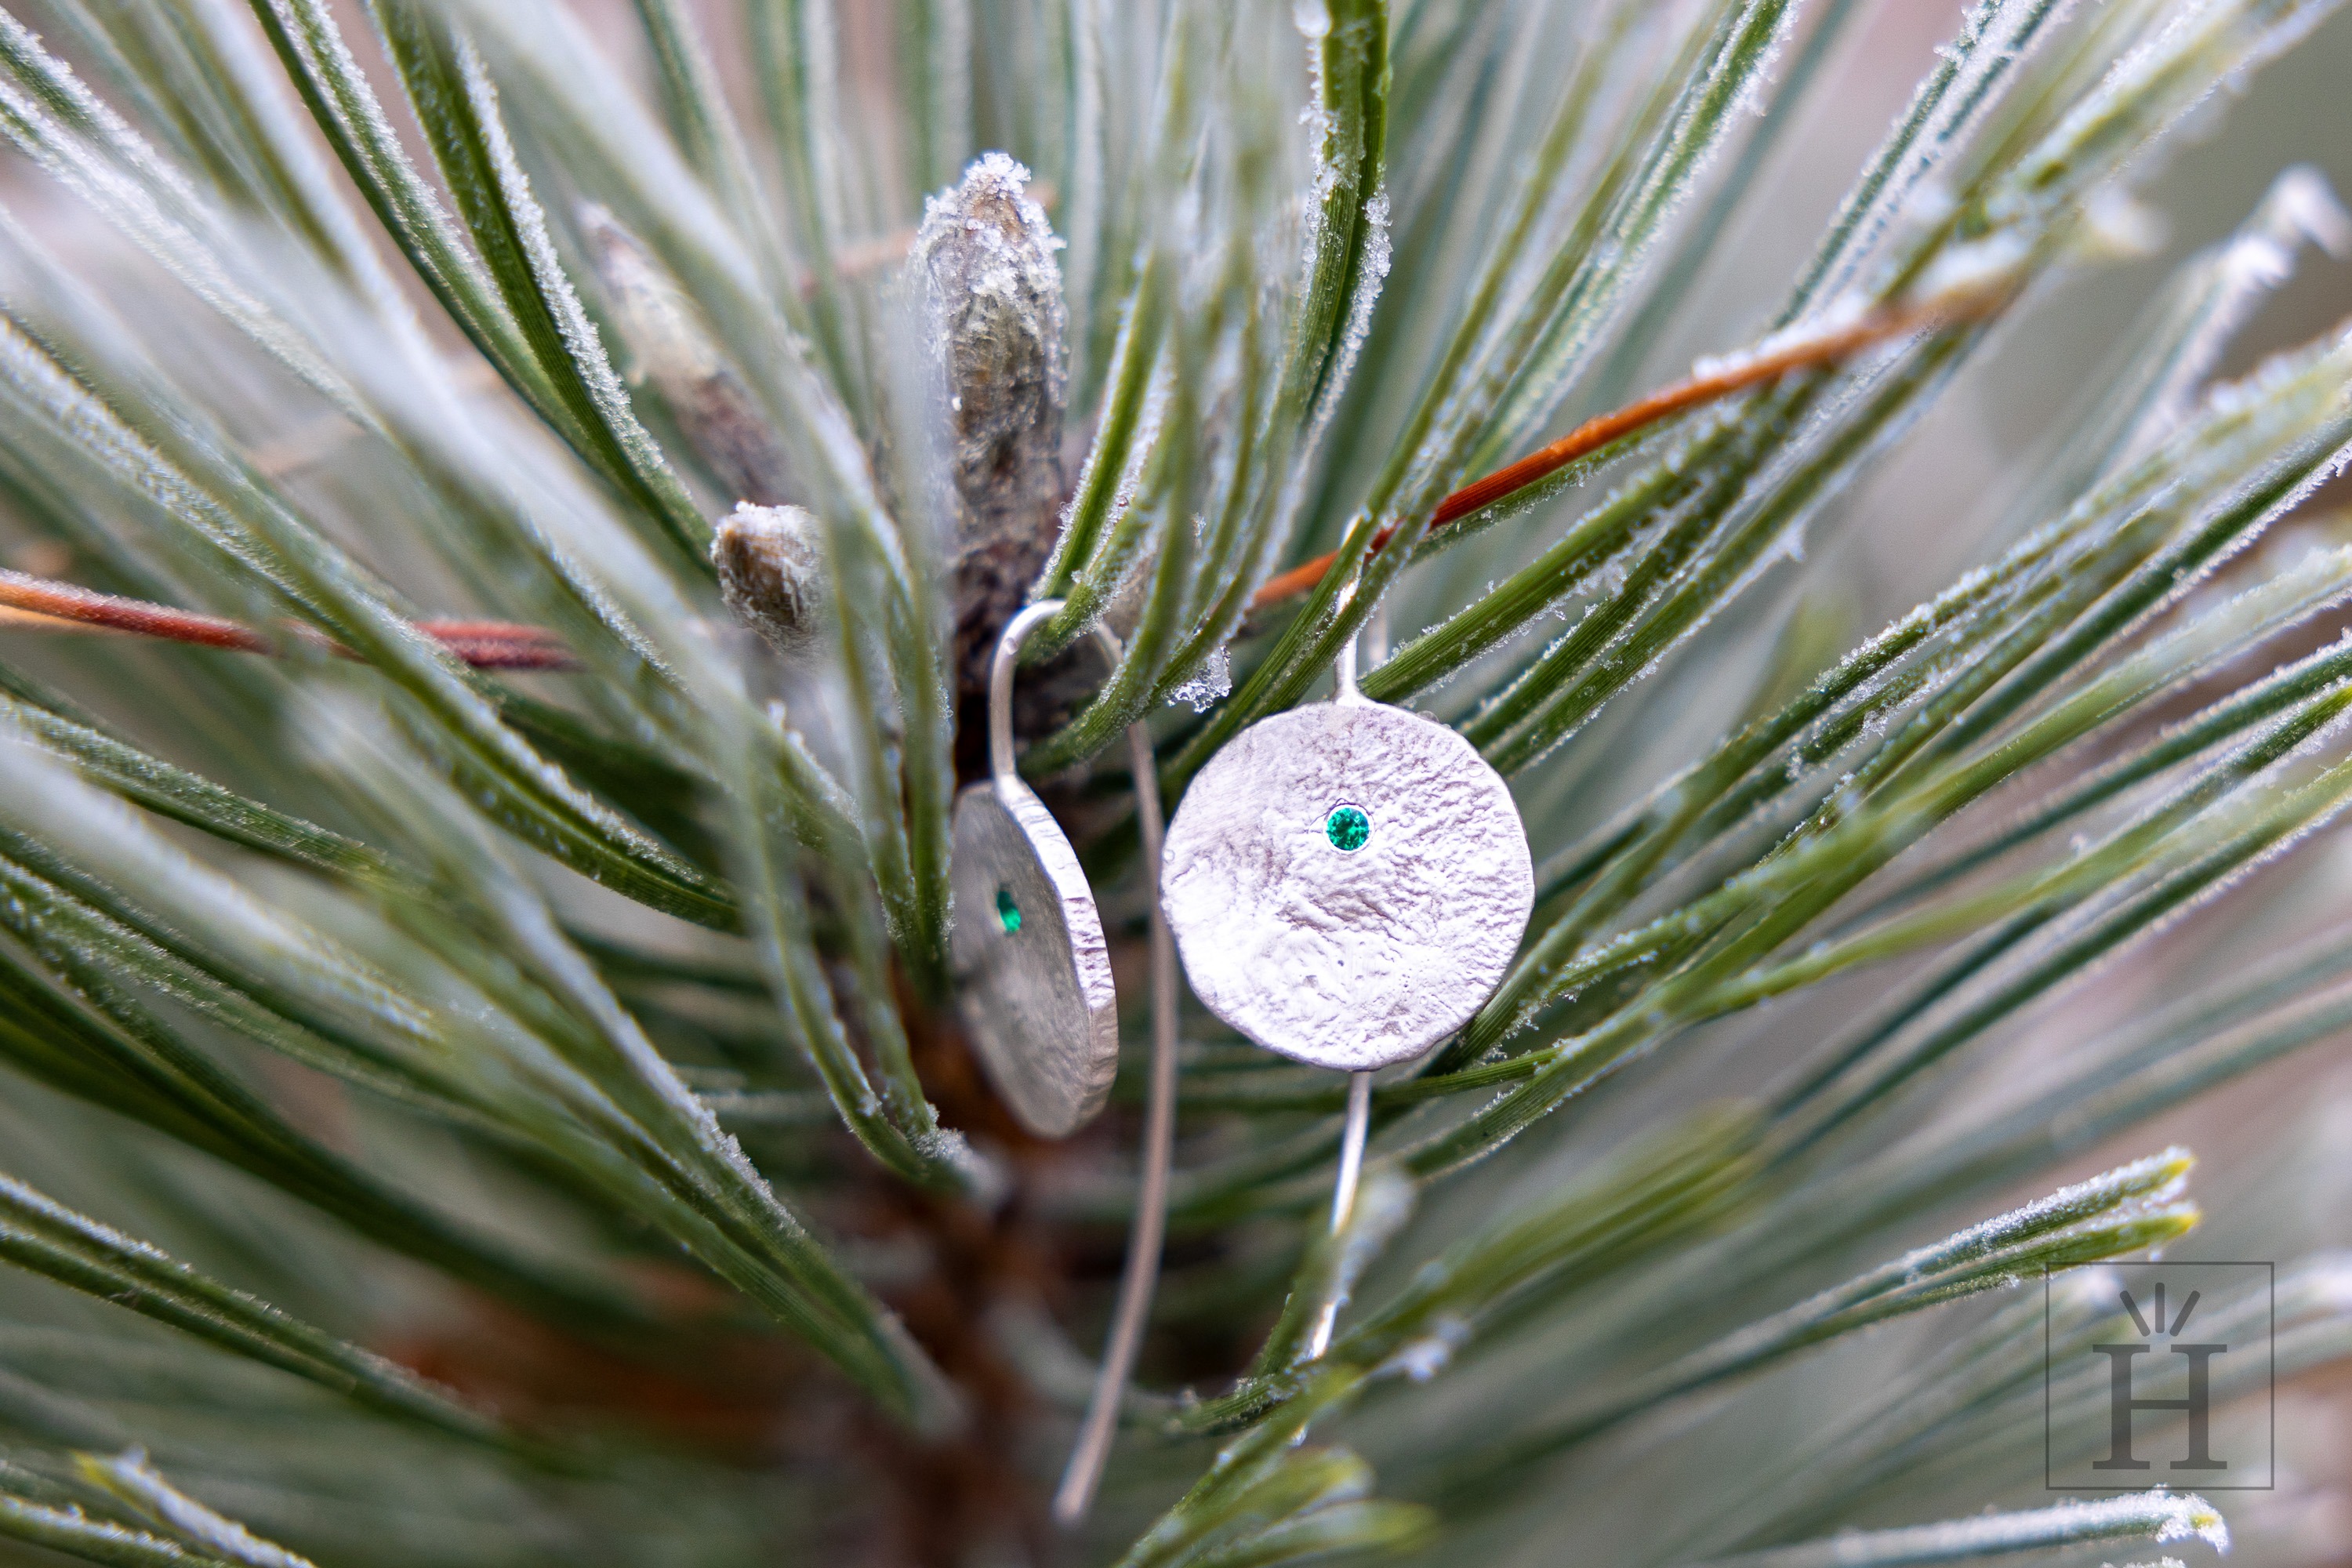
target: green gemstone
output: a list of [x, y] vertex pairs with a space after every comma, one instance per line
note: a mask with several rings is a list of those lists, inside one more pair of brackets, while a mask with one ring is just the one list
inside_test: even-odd
[[1023, 921], [1023, 913], [1008, 889], [999, 888], [995, 899], [996, 908], [1003, 931], [1013, 934], [1020, 930]]
[[1353, 805], [1341, 805], [1333, 809], [1327, 817], [1325, 826], [1327, 837], [1333, 846], [1344, 852], [1352, 852], [1361, 847], [1369, 840], [1370, 825], [1366, 813]]

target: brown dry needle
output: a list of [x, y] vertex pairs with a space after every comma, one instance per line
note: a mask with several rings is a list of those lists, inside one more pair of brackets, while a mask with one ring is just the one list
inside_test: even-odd
[[[1705, 370], [1621, 408], [1589, 420], [1550, 444], [1447, 495], [1434, 510], [1430, 526], [1433, 531], [1492, 505], [1570, 465], [1672, 416], [1764, 384], [1791, 371], [1831, 364], [1867, 348], [1937, 325], [1981, 314], [1998, 300], [1988, 298], [1939, 300], [1931, 305], [1891, 307], [1872, 311], [1846, 326], [1808, 336]], [[1252, 597], [1252, 609], [1263, 609], [1314, 589], [1337, 562], [1336, 551], [1269, 578]], [[1393, 523], [1379, 531], [1365, 549], [1368, 555], [1384, 546], [1396, 531]]]
[[[18, 624], [68, 626], [148, 637], [195, 646], [264, 654], [279, 652], [281, 639], [236, 621], [102, 593], [17, 572], [0, 570], [0, 610], [14, 612]], [[531, 626], [495, 621], [426, 620], [412, 623], [473, 668], [526, 670], [561, 670], [577, 668], [577, 661], [551, 631]], [[356, 658], [358, 655], [302, 627], [289, 632], [340, 657]]]
[[[1874, 310], [1847, 325], [1800, 338], [1714, 366], [1578, 426], [1563, 437], [1444, 497], [1433, 514], [1431, 529], [1447, 526], [1669, 416], [1759, 385], [1795, 370], [1822, 366], [1907, 334], [1989, 314], [2006, 296], [1990, 292]], [[999, 299], [995, 319], [961, 322], [960, 353], [972, 363], [950, 367], [951, 387], [1020, 403], [1030, 413], [1059, 412], [1058, 277], [1049, 300], [1042, 294], [1051, 260], [1050, 238], [1018, 258], [1007, 256], [1042, 218], [1021, 211], [1017, 180], [1005, 190], [1005, 171], [976, 169], [950, 217], [955, 237], [924, 259], [959, 271], [1010, 262], [1039, 293], [1024, 299]], [[104, 594], [12, 571], [0, 570], [0, 609], [37, 619], [241, 651], [275, 653], [277, 640], [242, 623]], [[1007, 490], [1027, 491], [1051, 459], [1041, 450], [1007, 451], [995, 434], [1014, 421], [995, 419], [986, 400], [957, 412], [959, 490], [969, 529], [1003, 525]], [[576, 661], [551, 631], [514, 623], [427, 620], [415, 625], [474, 668], [554, 670], [576, 668]], [[1313, 589], [1336, 563], [1335, 552], [1276, 575], [1256, 590], [1252, 608], [1265, 608]], [[1014, 323], [1041, 326], [1050, 320], [1053, 329], [1024, 344]], [[1366, 552], [1378, 551], [1393, 534], [1393, 525], [1376, 533]], [[357, 656], [310, 633], [298, 631], [343, 658]]]

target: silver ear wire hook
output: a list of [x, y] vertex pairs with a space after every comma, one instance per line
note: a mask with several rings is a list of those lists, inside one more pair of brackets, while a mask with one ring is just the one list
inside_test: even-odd
[[[1139, 720], [1127, 730], [1145, 872], [1150, 952], [1152, 1044], [1139, 1194], [1113, 1321], [1089, 1405], [1053, 1505], [1054, 1516], [1066, 1528], [1085, 1519], [1105, 1466], [1156, 1286], [1162, 1247], [1175, 1117], [1177, 1006], [1175, 948], [1159, 899], [1163, 819], [1148, 725]], [[1030, 605], [1013, 618], [1001, 636], [990, 668], [988, 726], [991, 780], [985, 790], [1022, 817], [1034, 845], [1050, 854], [1034, 820], [1044, 811], [1017, 773], [1012, 726], [1012, 690], [1020, 647], [1028, 635], [1064, 607], [1057, 599]], [[1097, 626], [1092, 635], [1115, 667], [1124, 653], [1117, 637]], [[1097, 949], [1102, 941], [1088, 891], [1083, 910]], [[1067, 855], [1067, 843], [1047, 819], [1053, 843]], [[1084, 933], [1073, 930], [1074, 960], [1084, 969], [1087, 955], [1074, 952]], [[1016, 911], [1006, 934], [1017, 935], [1022, 919]], [[1066, 870], [1076, 876], [1075, 856], [1071, 853]]]
[[[1011, 712], [1013, 683], [1020, 649], [1030, 633], [1059, 612], [1065, 602], [1051, 598], [1026, 605], [1005, 625], [992, 656], [988, 697], [988, 734], [990, 764], [992, 777], [997, 780], [1017, 779]], [[1097, 627], [1095, 636], [1115, 663], [1122, 652], [1115, 637]]]
[[[1088, 1410], [1054, 1502], [1055, 1518], [1066, 1528], [1080, 1522], [1087, 1511], [1114, 1437], [1118, 1414], [1154, 1293], [1162, 1247], [1175, 1118], [1177, 1067], [1177, 958], [1158, 894], [1163, 822], [1150, 739], [1144, 722], [1137, 721], [1128, 731], [1149, 902], [1152, 1043], [1140, 1181], [1114, 1319]], [[1098, 629], [1097, 635], [1115, 651], [1117, 641]]]
[[[1373, 1073], [1368, 1069], [1351, 1072], [1341, 1142], [1340, 1157], [1330, 1211], [1329, 1232], [1335, 1238], [1344, 1230], [1354, 1205], [1369, 1130], [1370, 1097]], [[1335, 662], [1335, 702], [1364, 702], [1358, 682], [1358, 638], [1350, 636]], [[1328, 1350], [1334, 1331], [1339, 1302], [1337, 1289], [1321, 1306], [1308, 1342], [1307, 1359], [1318, 1359]]]
[[[1329, 1231], [1335, 1238], [1343, 1231], [1350, 1216], [1359, 1187], [1368, 1132], [1373, 1071], [1362, 1070], [1350, 1073], [1339, 1170], [1330, 1210]], [[1318, 1359], [1329, 1348], [1340, 1300], [1336, 1288], [1322, 1304], [1308, 1341], [1307, 1360]]]

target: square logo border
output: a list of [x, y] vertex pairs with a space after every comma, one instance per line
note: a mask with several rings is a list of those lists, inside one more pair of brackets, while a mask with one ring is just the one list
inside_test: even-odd
[[2181, 1266], [2258, 1268], [2264, 1270], [2267, 1311], [2265, 1339], [2269, 1481], [2262, 1485], [2197, 1484], [2175, 1489], [2196, 1493], [2274, 1491], [2278, 1489], [2276, 1330], [2276, 1265], [2275, 1260], [2177, 1258], [2106, 1259], [2056, 1266], [2043, 1265], [2044, 1307], [2043, 1409], [2044, 1418], [2044, 1490], [2058, 1493], [2117, 1495], [2149, 1490], [2159, 1482], [2138, 1486], [2059, 1486], [2053, 1481], [2051, 1386], [2052, 1383], [2051, 1286], [2054, 1274], [2121, 1266], [2160, 1267], [2168, 1263]]

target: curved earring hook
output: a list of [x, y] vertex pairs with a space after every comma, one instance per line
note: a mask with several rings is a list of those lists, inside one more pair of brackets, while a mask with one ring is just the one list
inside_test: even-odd
[[[1144, 721], [1129, 726], [1128, 737], [1145, 872], [1150, 935], [1152, 1043], [1139, 1187], [1113, 1321], [1086, 1415], [1054, 1500], [1053, 1515], [1066, 1529], [1082, 1521], [1090, 1507], [1115, 1435], [1117, 1421], [1155, 1290], [1164, 1236], [1166, 1203], [1171, 1161], [1176, 1101], [1177, 957], [1158, 895], [1163, 819], [1150, 736]], [[999, 782], [1016, 777], [1011, 710], [1013, 676], [1020, 648], [1028, 635], [1062, 608], [1063, 601], [1047, 599], [1025, 607], [1008, 623], [996, 646], [990, 669], [988, 721], [991, 775]], [[1097, 626], [1092, 637], [1116, 666], [1124, 654], [1117, 637]]]
[[[1016, 777], [1011, 710], [1013, 677], [1020, 649], [1031, 633], [1062, 609], [1064, 601], [1050, 598], [1025, 606], [1005, 625], [992, 656], [988, 694], [988, 739], [991, 773], [996, 781]], [[1115, 663], [1121, 655], [1120, 645], [1109, 633], [1098, 627], [1093, 635]]]

